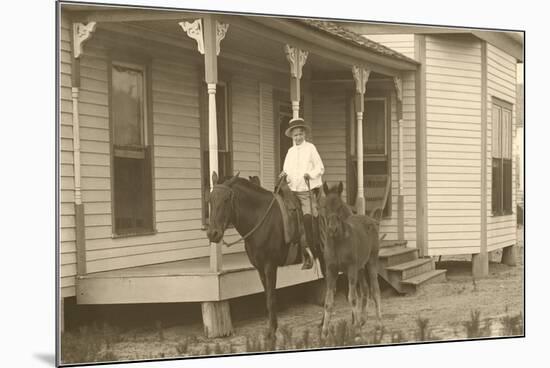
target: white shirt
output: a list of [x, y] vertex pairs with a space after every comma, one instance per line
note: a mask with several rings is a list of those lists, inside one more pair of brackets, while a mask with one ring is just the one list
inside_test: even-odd
[[285, 159], [283, 169], [287, 174], [287, 181], [291, 190], [294, 191], [307, 191], [308, 189], [304, 176], [305, 172], [310, 175], [310, 188], [313, 189], [322, 186], [322, 176], [324, 172], [324, 166], [316, 147], [311, 143], [305, 141], [299, 145], [294, 145], [288, 149]]

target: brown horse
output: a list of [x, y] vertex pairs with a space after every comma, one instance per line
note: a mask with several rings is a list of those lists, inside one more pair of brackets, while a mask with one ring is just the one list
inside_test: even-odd
[[212, 177], [213, 187], [209, 196], [210, 210], [210, 217], [207, 235], [211, 242], [220, 242], [228, 225], [232, 223], [240, 235], [245, 238], [245, 249], [252, 265], [256, 268], [265, 291], [269, 323], [269, 336], [274, 338], [277, 327], [276, 302], [276, 290], [277, 268], [283, 265], [288, 255], [289, 245], [285, 244], [283, 222], [282, 216], [277, 201], [274, 201], [274, 194], [245, 179], [235, 176], [219, 184], [217, 174], [213, 173]]
[[[341, 198], [343, 187], [341, 182], [330, 190], [325, 182], [323, 188], [326, 195], [322, 211], [325, 219], [326, 229], [324, 253], [324, 258], [326, 266], [326, 281], [327, 287], [325, 301], [325, 309], [322, 324], [322, 335], [327, 336], [332, 311], [337, 278], [340, 271], [347, 275], [349, 287], [348, 292], [348, 300], [352, 309], [352, 324], [357, 327], [362, 325], [366, 322], [367, 314], [369, 287], [376, 306], [377, 320], [381, 321], [380, 300], [380, 293], [377, 274], [378, 264], [379, 239], [376, 221], [366, 216], [360, 215], [353, 215], [350, 209]], [[367, 284], [367, 274], [369, 283]]]

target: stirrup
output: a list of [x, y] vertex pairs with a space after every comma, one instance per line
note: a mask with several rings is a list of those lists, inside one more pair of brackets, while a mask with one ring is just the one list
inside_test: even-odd
[[309, 247], [305, 247], [304, 261], [301, 270], [310, 269], [313, 267], [313, 263], [314, 259], [313, 255]]

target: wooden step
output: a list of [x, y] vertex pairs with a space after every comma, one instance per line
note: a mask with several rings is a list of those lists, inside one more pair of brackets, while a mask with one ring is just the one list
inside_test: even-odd
[[434, 270], [406, 279], [401, 281], [402, 291], [406, 293], [411, 293], [416, 291], [421, 285], [425, 285], [431, 282], [441, 282], [446, 280], [446, 270]]
[[413, 248], [401, 247], [390, 247], [388, 248], [381, 248], [379, 251], [379, 258], [384, 267], [387, 267], [411, 261], [417, 258], [417, 249]]
[[380, 249], [385, 248], [397, 247], [401, 247], [406, 246], [407, 242], [406, 240], [382, 240], [380, 243]]
[[408, 279], [427, 272], [434, 270], [435, 266], [431, 258], [420, 258], [407, 262], [391, 266], [386, 267], [387, 271], [396, 273], [401, 280]]

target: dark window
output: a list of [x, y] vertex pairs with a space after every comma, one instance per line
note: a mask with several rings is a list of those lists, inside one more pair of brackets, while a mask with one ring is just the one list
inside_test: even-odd
[[364, 154], [373, 154], [386, 155], [386, 116], [385, 99], [373, 99], [365, 101], [365, 114], [363, 134], [363, 138]]
[[[216, 106], [217, 128], [218, 150], [218, 176], [222, 179], [232, 175], [233, 171], [232, 152], [232, 140], [230, 116], [230, 107], [229, 88], [227, 83], [219, 82], [216, 88]], [[208, 97], [205, 87], [203, 90], [203, 104], [201, 117], [202, 127], [201, 131], [202, 161], [202, 180], [205, 194], [210, 191], [209, 147], [208, 130]], [[203, 200], [203, 223], [207, 223], [209, 212], [208, 204]], [[206, 200], [206, 195], [202, 197]]]
[[[363, 168], [365, 192], [365, 199], [366, 211], [368, 214], [372, 206], [376, 206], [384, 196], [386, 183], [390, 179], [391, 171], [391, 161], [388, 148], [390, 139], [389, 135], [390, 123], [388, 105], [389, 97], [370, 97], [365, 99], [363, 122]], [[357, 125], [355, 109], [353, 100], [350, 112], [350, 145], [352, 158], [350, 161], [349, 189], [348, 198], [350, 204], [355, 204], [357, 193], [357, 152], [356, 147]], [[383, 217], [387, 217], [391, 215], [391, 193], [388, 193], [383, 213]]]
[[512, 213], [512, 106], [498, 100], [494, 100], [492, 111], [492, 211], [494, 215], [502, 215]]
[[120, 235], [136, 234], [153, 231], [153, 208], [151, 147], [148, 141], [146, 92], [145, 85], [145, 67], [123, 63], [113, 62], [111, 70], [111, 111], [113, 166], [113, 189], [114, 233]]

